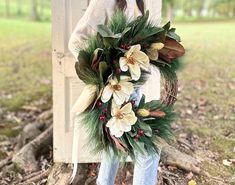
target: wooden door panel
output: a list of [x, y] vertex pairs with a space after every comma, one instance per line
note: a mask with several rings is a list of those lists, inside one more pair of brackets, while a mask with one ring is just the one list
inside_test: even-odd
[[[73, 104], [78, 97], [82, 90], [84, 85], [78, 78], [74, 68], [75, 60], [71, 54], [68, 49], [68, 44], [69, 38], [74, 28], [86, 9], [88, 2], [87, 0], [52, 0], [52, 44], [53, 82], [53, 139], [54, 161], [59, 162], [71, 163], [72, 159], [72, 152], [73, 130], [72, 115], [70, 114], [70, 110]], [[79, 149], [78, 160], [80, 163], [87, 162], [96, 162], [100, 161], [100, 156], [95, 156], [90, 154], [89, 150], [83, 147], [86, 137], [85, 132], [82, 127], [79, 131]]]

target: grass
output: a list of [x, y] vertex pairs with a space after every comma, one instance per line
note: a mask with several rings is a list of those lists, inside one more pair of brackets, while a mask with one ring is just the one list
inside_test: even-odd
[[0, 49], [1, 53], [0, 58], [0, 107], [6, 108], [8, 110], [15, 110], [28, 102], [38, 98], [46, 93], [51, 93], [51, 35], [50, 33], [51, 27], [49, 23], [37, 23], [28, 21], [0, 19]]
[[[177, 23], [178, 32], [182, 37], [183, 43], [187, 50], [187, 55], [185, 59], [186, 64], [183, 70], [179, 73], [179, 81], [183, 91], [180, 93], [179, 100], [176, 105], [178, 112], [189, 107], [194, 110], [191, 106], [197, 104], [197, 100], [204, 99], [208, 102], [205, 108], [205, 119], [200, 121], [197, 116], [192, 115], [190, 119], [181, 118], [180, 121], [185, 128], [186, 132], [190, 131], [191, 132], [198, 135], [202, 142], [208, 137], [211, 141], [208, 149], [215, 154], [219, 153], [219, 157], [213, 163], [206, 160], [203, 162], [204, 170], [209, 172], [212, 176], [217, 176], [225, 180], [227, 180], [233, 176], [235, 171], [234, 165], [229, 167], [223, 165], [222, 160], [234, 158], [233, 148], [235, 147], [235, 124], [234, 120], [235, 96], [235, 64], [234, 60], [235, 48], [235, 39], [234, 35], [235, 31], [235, 22], [213, 22], [209, 23]], [[184, 97], [189, 97], [191, 101], [185, 103]], [[213, 118], [218, 115], [221, 115], [221, 118], [215, 119]], [[219, 182], [212, 182], [211, 180], [210, 185], [216, 184]], [[228, 135], [225, 135], [226, 132], [232, 132]], [[198, 81], [200, 82], [198, 88], [197, 85]], [[232, 83], [232, 87], [228, 86]], [[202, 147], [206, 148], [202, 143]], [[198, 156], [204, 158], [206, 156]], [[199, 86], [201, 82], [203, 85]]]
[[[190, 108], [194, 111], [193, 105], [197, 104], [197, 100], [201, 98], [206, 99], [208, 102], [205, 107], [205, 118], [201, 121], [194, 112], [189, 119], [182, 118], [178, 121], [184, 126], [184, 131], [198, 135], [200, 141], [199, 146], [214, 153], [218, 153], [219, 157], [212, 162], [206, 159], [203, 163], [203, 170], [208, 171], [211, 175], [220, 177], [223, 179], [228, 179], [234, 175], [234, 166], [228, 167], [222, 164], [222, 159], [227, 159], [234, 158], [233, 146], [235, 148], [235, 135], [234, 131], [235, 125], [234, 119], [235, 103], [235, 89], [229, 88], [229, 84], [235, 84], [235, 65], [234, 61], [235, 41], [235, 22], [210, 22], [204, 23], [176, 23], [178, 33], [182, 36], [183, 43], [187, 50], [187, 54], [185, 60], [186, 65], [183, 70], [179, 72], [179, 80], [182, 91], [179, 96], [176, 108], [179, 113], [183, 110]], [[48, 93], [51, 93], [51, 84], [46, 81], [51, 80], [51, 43], [50, 32], [51, 28], [49, 23], [37, 23], [26, 21], [0, 19], [0, 52], [0, 107], [3, 107], [7, 110], [17, 110], [23, 105]], [[211, 140], [208, 149], [203, 142], [208, 138]], [[205, 177], [202, 176], [197, 179], [198, 183], [207, 184], [202, 182]], [[219, 184], [213, 180], [208, 184]], [[223, 134], [227, 131], [232, 131], [229, 135]], [[218, 119], [213, 118], [218, 115], [223, 115]], [[205, 153], [200, 157], [205, 158]], [[191, 99], [186, 101], [187, 98]]]

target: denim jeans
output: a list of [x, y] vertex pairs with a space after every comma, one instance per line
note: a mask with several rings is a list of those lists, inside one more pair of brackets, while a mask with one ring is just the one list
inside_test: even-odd
[[[136, 153], [136, 161], [137, 161], [134, 166], [133, 185], [155, 185], [157, 182], [157, 171], [160, 158], [159, 154], [154, 156], [139, 154], [141, 153]], [[104, 152], [103, 150], [101, 163], [97, 180], [96, 181], [97, 185], [114, 185], [116, 174], [119, 166], [119, 162], [118, 158], [114, 155], [112, 151], [110, 151], [111, 153], [111, 158], [109, 158], [109, 157], [105, 151]], [[132, 94], [130, 98], [136, 100], [136, 105], [138, 105], [140, 101], [141, 95], [142, 94], [140, 90], [141, 89], [135, 89], [134, 93]]]

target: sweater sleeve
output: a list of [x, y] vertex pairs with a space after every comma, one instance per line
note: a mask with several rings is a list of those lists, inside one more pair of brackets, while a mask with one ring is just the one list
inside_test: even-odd
[[81, 18], [77, 23], [76, 26], [71, 35], [68, 44], [68, 48], [75, 58], [77, 60], [78, 55], [80, 48], [81, 50], [84, 46], [84, 41], [90, 37], [88, 36], [90, 36], [96, 32], [98, 23], [99, 24], [104, 24], [107, 18], [106, 14], [107, 8], [108, 0], [91, 0], [91, 1], [84, 14]]
[[158, 26], [160, 25], [162, 13], [162, 0], [144, 0], [145, 2], [145, 10], [149, 10], [149, 20], [154, 24], [152, 25]]

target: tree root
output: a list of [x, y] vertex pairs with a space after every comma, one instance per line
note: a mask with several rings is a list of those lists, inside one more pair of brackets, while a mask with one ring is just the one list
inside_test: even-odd
[[161, 158], [164, 164], [169, 165], [175, 166], [179, 168], [187, 171], [191, 171], [196, 174], [199, 174], [200, 172], [200, 167], [199, 169], [200, 161], [196, 159], [193, 157], [181, 152], [175, 148], [167, 144], [165, 144], [162, 149]]
[[53, 126], [52, 128], [52, 125], [48, 128], [34, 139], [34, 140], [31, 141], [22, 148], [20, 149], [18, 153], [17, 153], [13, 156], [12, 161], [16, 167], [20, 170], [24, 172], [29, 172], [38, 171], [39, 169], [38, 164], [36, 158], [40, 150], [49, 145], [52, 144]]

